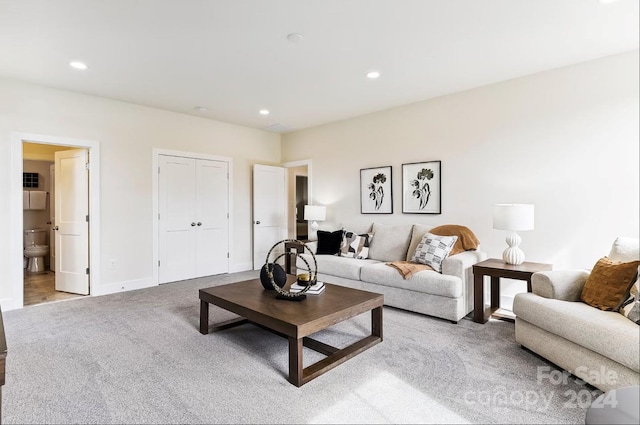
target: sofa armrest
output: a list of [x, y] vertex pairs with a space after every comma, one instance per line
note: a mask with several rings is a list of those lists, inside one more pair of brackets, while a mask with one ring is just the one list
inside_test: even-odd
[[542, 297], [567, 301], [580, 301], [580, 296], [584, 285], [590, 273], [584, 270], [558, 270], [556, 271], [547, 271], [533, 273], [531, 282], [533, 293]]
[[485, 252], [477, 250], [465, 251], [452, 256], [447, 257], [442, 263], [442, 274], [460, 277], [465, 284], [468, 279], [472, 283], [472, 266], [477, 263], [483, 261], [487, 258], [487, 254]]

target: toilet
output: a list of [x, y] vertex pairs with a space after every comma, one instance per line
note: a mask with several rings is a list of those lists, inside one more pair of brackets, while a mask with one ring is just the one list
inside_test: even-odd
[[49, 247], [46, 243], [47, 235], [47, 229], [28, 229], [24, 231], [24, 255], [28, 260], [26, 270], [30, 273], [42, 273], [46, 272], [44, 261], [44, 256], [48, 255], [49, 251]]

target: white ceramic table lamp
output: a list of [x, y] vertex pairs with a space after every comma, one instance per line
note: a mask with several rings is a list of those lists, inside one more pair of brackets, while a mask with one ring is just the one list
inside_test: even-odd
[[518, 247], [521, 242], [521, 238], [515, 231], [534, 230], [534, 205], [530, 204], [495, 204], [493, 207], [493, 229], [506, 230], [510, 231], [506, 239], [506, 241], [509, 246], [503, 253], [503, 259], [507, 264], [518, 265], [523, 263], [525, 259], [524, 252]]
[[326, 218], [326, 206], [321, 206], [305, 205], [304, 210], [304, 220], [308, 221], [312, 221], [311, 226], [311, 231], [316, 232], [319, 226], [317, 221], [324, 221]]

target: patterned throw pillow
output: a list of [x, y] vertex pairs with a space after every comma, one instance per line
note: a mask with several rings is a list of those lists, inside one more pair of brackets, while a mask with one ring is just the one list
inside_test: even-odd
[[368, 258], [370, 244], [373, 237], [373, 233], [361, 234], [359, 235], [353, 232], [345, 231], [342, 241], [340, 252], [341, 256], [359, 259], [364, 259]]
[[638, 268], [638, 276], [635, 283], [632, 287], [630, 291], [630, 297], [623, 304], [619, 311], [623, 315], [635, 323], [640, 325], [640, 265]]
[[640, 265], [640, 261], [624, 262], [625, 263], [613, 261], [607, 257], [602, 257], [595, 265], [586, 281], [581, 293], [580, 300], [592, 306], [605, 311], [618, 311], [621, 306], [629, 295], [631, 287], [636, 279], [638, 266]]
[[447, 258], [458, 238], [457, 236], [439, 236], [427, 232], [423, 237], [417, 247], [414, 255], [411, 261], [414, 262], [428, 265], [437, 272], [442, 272], [442, 261]]

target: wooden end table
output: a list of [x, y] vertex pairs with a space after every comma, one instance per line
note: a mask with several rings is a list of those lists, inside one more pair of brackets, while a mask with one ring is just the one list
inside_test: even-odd
[[[474, 306], [473, 321], [479, 323], [486, 323], [494, 312], [500, 308], [500, 292], [499, 288], [500, 278], [507, 278], [519, 280], [525, 280], [527, 283], [527, 292], [531, 292], [531, 275], [536, 272], [552, 270], [552, 264], [528, 262], [517, 265], [508, 264], [499, 259], [488, 259], [473, 265], [474, 285]], [[491, 276], [491, 292], [490, 307], [485, 309], [484, 300], [484, 276]]]

